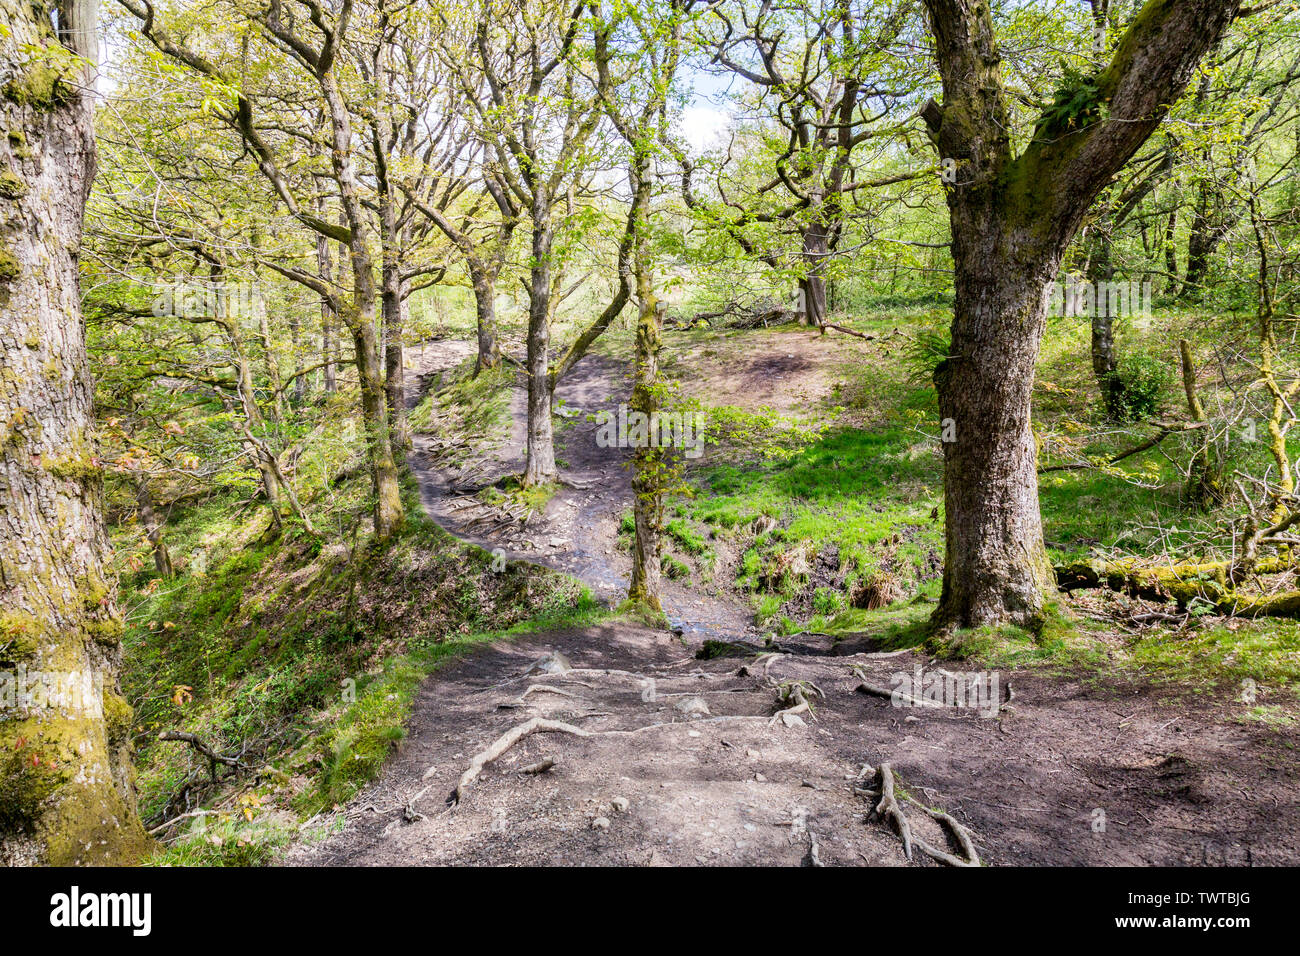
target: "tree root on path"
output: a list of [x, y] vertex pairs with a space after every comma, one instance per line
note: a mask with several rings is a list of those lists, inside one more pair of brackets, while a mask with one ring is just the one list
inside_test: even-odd
[[790, 705], [783, 709], [778, 710], [769, 721], [769, 726], [775, 725], [778, 720], [788, 727], [796, 723], [790, 719], [805, 712], [812, 719], [816, 720], [811, 703], [808, 699], [809, 695], [815, 695], [824, 699], [826, 694], [812, 682], [803, 680], [790, 680], [777, 685], [778, 705]]
[[[736, 721], [771, 721], [768, 717], [761, 715], [724, 715], [700, 720], [659, 722], [627, 730], [587, 730], [565, 722], [536, 717], [514, 727], [498, 738], [487, 748], [475, 756], [446, 801], [450, 809], [459, 805], [469, 785], [478, 777], [485, 767], [501, 757], [518, 742], [535, 733], [552, 732], [588, 738], [595, 737], [629, 736], [667, 727], [693, 727], [708, 724]], [[414, 804], [428, 791], [426, 786], [405, 803], [404, 811], [414, 815]]]
[[910, 825], [895, 792], [896, 783], [891, 763], [886, 761], [876, 770], [873, 782], [878, 786], [877, 790], [863, 788], [856, 791], [862, 794], [879, 798], [873, 812], [889, 823], [901, 840], [905, 857], [910, 862], [913, 858], [913, 847], [919, 849], [932, 859], [945, 865], [959, 867], [979, 867], [981, 863], [969, 831], [949, 814], [930, 808], [910, 797], [904, 797], [903, 801], [918, 808], [940, 824], [956, 843], [964, 856], [959, 856], [935, 847], [913, 835]]
[[[886, 688], [864, 680], [855, 688], [856, 692], [878, 697], [912, 707], [947, 709], [948, 705], [942, 702], [914, 697], [901, 691]], [[855, 674], [860, 677], [866, 676], [855, 669]]]
[[459, 804], [467, 787], [482, 771], [486, 766], [499, 758], [518, 742], [534, 733], [541, 732], [565, 733], [582, 737], [591, 737], [594, 733], [567, 723], [539, 718], [533, 718], [508, 731], [472, 759], [469, 767], [462, 775], [447, 800], [448, 806], [454, 807]]

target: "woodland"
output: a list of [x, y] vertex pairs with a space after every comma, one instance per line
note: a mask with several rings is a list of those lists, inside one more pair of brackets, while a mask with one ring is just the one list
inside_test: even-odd
[[1207, 865], [1300, 863], [1300, 362], [1300, 2], [1260, 0], [0, 0], [0, 860], [8, 865]]

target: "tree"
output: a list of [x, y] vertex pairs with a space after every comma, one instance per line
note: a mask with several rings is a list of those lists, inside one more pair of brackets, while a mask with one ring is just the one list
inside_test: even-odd
[[756, 108], [762, 117], [757, 155], [760, 179], [725, 191], [721, 174], [733, 158], [728, 154], [718, 175], [719, 208], [710, 208], [689, 188], [683, 198], [711, 225], [725, 232], [748, 256], [781, 270], [793, 259], [807, 323], [825, 331], [828, 310], [827, 274], [849, 221], [869, 208], [863, 197], [888, 186], [915, 180], [923, 174], [911, 168], [868, 177], [866, 168], [897, 152], [903, 126], [912, 119], [899, 117], [915, 77], [907, 76], [908, 61], [899, 48], [917, 8], [913, 2], [856, 4], [842, 0], [799, 0], [793, 3], [739, 1], [708, 5], [716, 26], [698, 38], [711, 62], [739, 76], [758, 92]]
[[957, 180], [948, 191], [954, 265], [955, 302], [949, 353], [935, 371], [941, 418], [955, 429], [954, 441], [944, 441], [946, 557], [942, 597], [933, 619], [939, 628], [1012, 622], [1037, 626], [1053, 576], [1044, 545], [1038, 503], [1035, 444], [1030, 425], [1030, 398], [1048, 296], [1063, 254], [1097, 195], [1150, 135], [1185, 88], [1196, 65], [1236, 16], [1240, 0], [1149, 0], [1130, 21], [1105, 68], [1089, 76], [1067, 74], [1053, 103], [1040, 113], [1019, 155], [1013, 154], [1013, 128], [991, 7], [978, 0], [926, 0], [942, 84], [942, 106], [930, 99], [921, 112], [940, 157], [956, 162]]
[[[661, 430], [656, 425], [662, 405], [659, 360], [661, 345], [661, 320], [653, 273], [652, 237], [648, 216], [655, 180], [654, 163], [667, 132], [667, 106], [680, 61], [682, 28], [688, 3], [671, 3], [662, 15], [638, 7], [634, 0], [619, 0], [609, 20], [596, 28], [594, 51], [604, 111], [628, 148], [628, 185], [631, 192], [628, 223], [619, 255], [620, 275], [634, 274], [638, 312], [634, 344], [634, 377], [630, 408], [650, 424], [645, 443], [633, 451], [634, 537], [629, 600], [660, 612], [660, 545], [670, 452], [663, 444]], [[611, 72], [615, 45], [621, 52], [617, 80]]]
[[136, 814], [129, 762], [130, 707], [116, 689], [121, 623], [104, 570], [105, 539], [99, 505], [102, 477], [91, 432], [91, 389], [78, 289], [77, 264], [83, 213], [95, 166], [89, 60], [96, 55], [95, 3], [71, 0], [49, 7], [26, 0], [0, 0], [0, 108], [8, 134], [8, 159], [0, 175], [0, 339], [4, 344], [0, 383], [0, 632], [0, 739], [0, 863], [105, 864], [132, 862], [144, 852], [148, 842]]
[[508, 4], [489, 0], [470, 11], [472, 38], [467, 42], [472, 64], [448, 63], [476, 120], [476, 131], [485, 143], [492, 172], [489, 183], [498, 178], [531, 221], [527, 287], [529, 308], [525, 372], [528, 384], [527, 460], [521, 483], [532, 486], [554, 481], [559, 475], [555, 461], [552, 413], [555, 385], [621, 311], [629, 296], [629, 279], [622, 272], [613, 299], [555, 363], [551, 363], [551, 327], [557, 299], [557, 209], [572, 196], [592, 162], [589, 149], [602, 115], [599, 83], [581, 71], [579, 41], [590, 24], [587, 1], [567, 5], [532, 2]]
[[354, 158], [354, 122], [347, 89], [342, 77], [349, 60], [341, 51], [352, 24], [354, 2], [343, 0], [336, 14], [313, 0], [305, 2], [306, 22], [301, 22], [277, 0], [249, 15], [253, 25], [313, 88], [326, 117], [326, 149], [329, 171], [336, 190], [343, 223], [328, 222], [297, 196], [284, 164], [258, 123], [258, 104], [240, 76], [241, 60], [230, 65], [211, 59], [172, 35], [158, 19], [148, 0], [118, 0], [138, 20], [138, 29], [161, 53], [192, 70], [224, 92], [232, 102], [214, 106], [214, 112], [240, 136], [258, 168], [295, 219], [316, 234], [338, 242], [346, 252], [351, 274], [350, 294], [343, 295], [317, 272], [270, 261], [266, 264], [329, 300], [331, 310], [352, 333], [360, 390], [360, 401], [374, 495], [374, 528], [377, 539], [389, 538], [402, 523], [403, 513], [385, 383], [375, 322], [379, 296], [370, 241], [371, 227], [364, 189]]

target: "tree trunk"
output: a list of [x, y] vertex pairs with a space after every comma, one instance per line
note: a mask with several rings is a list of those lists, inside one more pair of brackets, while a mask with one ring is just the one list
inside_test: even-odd
[[[1199, 444], [1190, 464], [1186, 489], [1186, 496], [1189, 506], [1198, 509], [1207, 509], [1221, 503], [1225, 499], [1222, 484], [1222, 466], [1218, 452], [1213, 443], [1213, 434], [1206, 428], [1197, 439]], [[1207, 415], [1196, 391], [1196, 374], [1190, 343], [1185, 339], [1180, 339], [1179, 344], [1181, 371], [1185, 395], [1191, 419], [1197, 422], [1207, 422]]]
[[318, 76], [322, 96], [328, 109], [332, 134], [331, 162], [339, 188], [339, 200], [349, 227], [347, 246], [352, 275], [352, 297], [348, 309], [341, 317], [353, 335], [369, 466], [371, 470], [374, 496], [374, 531], [377, 539], [387, 539], [399, 529], [403, 519], [403, 507], [392, 446], [383, 374], [376, 340], [375, 319], [376, 296], [373, 261], [369, 247], [360, 187], [351, 160], [352, 139], [351, 118], [334, 74], [328, 71]]
[[[333, 307], [329, 299], [321, 296], [321, 344], [324, 361], [323, 374], [323, 390], [328, 394], [333, 394], [337, 390], [336, 367], [333, 358], [336, 345], [336, 318]], [[318, 272], [327, 283], [332, 282], [333, 272], [328, 239], [322, 235], [317, 237], [317, 256]]]
[[401, 293], [401, 283], [396, 262], [385, 262], [383, 269], [381, 304], [385, 343], [384, 349], [385, 369], [384, 389], [390, 425], [390, 438], [394, 460], [402, 460], [411, 444], [411, 436], [407, 420], [405, 396], [403, 335], [404, 331], [404, 303]]
[[136, 477], [137, 504], [140, 522], [146, 537], [153, 549], [157, 573], [164, 578], [174, 577], [174, 565], [163, 536], [163, 522], [159, 520], [155, 510], [152, 495], [149, 488], [147, 476], [140, 474]]
[[549, 342], [550, 320], [552, 234], [549, 205], [541, 199], [534, 204], [534, 224], [532, 247], [532, 263], [529, 288], [530, 304], [527, 345], [528, 410], [527, 429], [527, 461], [522, 481], [525, 486], [534, 486], [555, 481], [558, 476], [555, 460], [552, 415], [553, 394], [549, 374]]
[[824, 332], [827, 319], [827, 293], [824, 275], [829, 249], [829, 240], [824, 226], [815, 224], [806, 231], [803, 238], [802, 251], [806, 267], [805, 277], [799, 282], [806, 320], [809, 326], [820, 329]]
[[1091, 361], [1107, 419], [1118, 420], [1123, 417], [1122, 398], [1122, 385], [1117, 375], [1118, 363], [1114, 345], [1114, 316], [1110, 311], [1110, 298], [1104, 284], [1111, 282], [1115, 273], [1112, 256], [1112, 246], [1109, 234], [1097, 229], [1090, 236], [1088, 279], [1093, 285], [1091, 320]]
[[1179, 281], [1178, 273], [1177, 254], [1175, 243], [1175, 237], [1177, 222], [1177, 205], [1175, 204], [1170, 210], [1164, 235], [1165, 270], [1167, 274], [1168, 289], [1171, 293], [1177, 289]]
[[953, 158], [961, 172], [959, 183], [947, 191], [951, 225], [955, 299], [950, 355], [935, 370], [945, 441], [946, 558], [942, 596], [932, 622], [941, 629], [1005, 623], [1039, 626], [1053, 575], [1044, 547], [1038, 503], [1035, 443], [1030, 423], [1031, 395], [1050, 285], [1055, 279], [1062, 254], [1094, 200], [1160, 123], [1169, 105], [1180, 97], [1199, 59], [1215, 44], [1235, 15], [1240, 0], [1149, 0], [1132, 19], [1107, 67], [1096, 76], [1096, 108], [1066, 117], [1053, 110], [1041, 115], [1021, 154], [1012, 153], [1011, 122], [991, 8], [978, 0], [925, 0], [943, 84], [943, 106], [931, 100], [920, 111], [941, 158]]
[[495, 281], [484, 272], [473, 270], [472, 278], [476, 309], [478, 350], [476, 365], [476, 374], [484, 370], [499, 367], [501, 360], [497, 332], [497, 319], [495, 311]]
[[[90, 433], [92, 394], [78, 288], [78, 258], [84, 209], [95, 165], [92, 106], [82, 92], [92, 81], [54, 38], [48, 12], [25, 0], [0, 0], [0, 112], [8, 137], [0, 168], [6, 175], [0, 194], [0, 497], [0, 671], [23, 698], [0, 701], [0, 865], [135, 863], [149, 848], [138, 818], [130, 776], [131, 709], [118, 690], [121, 624], [103, 562], [107, 546], [100, 509], [102, 477]], [[95, 57], [94, 4], [68, 2], [59, 7], [59, 23], [78, 54]]]
[[[643, 150], [638, 150], [630, 175], [635, 187], [633, 217], [629, 223], [635, 242], [634, 268], [640, 309], [635, 338], [635, 374], [630, 406], [632, 411], [644, 414], [647, 422], [655, 423], [661, 404], [659, 397], [659, 354], [661, 347], [661, 320], [658, 301], [653, 290], [648, 242], [643, 225], [644, 210], [649, 203], [651, 188], [651, 157]], [[629, 599], [656, 612], [663, 612], [660, 597], [660, 547], [667, 468], [672, 451], [658, 446], [656, 430], [652, 425], [646, 446], [635, 449], [633, 457], [634, 535]]]
[[1043, 541], [1038, 496], [1036, 448], [1030, 425], [1031, 396], [1034, 368], [1044, 327], [1048, 285], [1055, 275], [1055, 263], [1017, 264], [998, 261], [991, 236], [972, 250], [956, 240], [956, 297], [950, 358], [941, 363], [935, 374], [945, 438], [944, 444], [946, 558], [941, 602], [934, 616], [938, 624], [971, 627], [1008, 621], [1032, 627], [1041, 619], [1044, 592], [1054, 584]]
[[[280, 500], [280, 486], [271, 452], [260, 432], [264, 432], [264, 419], [257, 403], [251, 368], [239, 329], [238, 320], [229, 315], [224, 296], [218, 294], [216, 320], [225, 333], [231, 352], [231, 360], [235, 373], [236, 390], [244, 422], [245, 446], [260, 474], [264, 493], [276, 528], [281, 527]], [[214, 268], [214, 281], [218, 281], [220, 271]]]
[[375, 497], [374, 514], [375, 536], [381, 540], [389, 537], [401, 526], [403, 511], [396, 463], [393, 454], [383, 373], [380, 364], [372, 314], [368, 316], [363, 313], [353, 329], [360, 390], [363, 424], [366, 434], [367, 451]]

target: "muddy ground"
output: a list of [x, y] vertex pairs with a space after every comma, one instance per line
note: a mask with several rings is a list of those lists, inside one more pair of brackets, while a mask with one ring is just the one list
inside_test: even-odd
[[[897, 834], [872, 811], [874, 770], [888, 760], [904, 793], [925, 806], [945, 810], [970, 832], [982, 864], [1278, 865], [1300, 862], [1300, 734], [1242, 719], [1249, 707], [1225, 696], [1132, 684], [1092, 672], [1074, 676], [1035, 671], [999, 671], [996, 705], [916, 707], [858, 691], [863, 682], [892, 690], [901, 675], [947, 667], [914, 651], [882, 658], [867, 638], [835, 644], [814, 635], [782, 639], [777, 656], [696, 659], [705, 637], [755, 642], [748, 611], [732, 598], [671, 584], [665, 600], [677, 632], [618, 623], [523, 638], [486, 647], [435, 675], [419, 692], [407, 736], [379, 779], [288, 853], [295, 865], [479, 864], [790, 865], [909, 865]], [[519, 531], [469, 529], [452, 504], [457, 474], [427, 457], [415, 461], [426, 506], [445, 527], [517, 556], [572, 571], [610, 600], [624, 587], [628, 558], [614, 546], [618, 519], [631, 497], [622, 463], [594, 445], [594, 426], [580, 416], [563, 432], [559, 451], [582, 488], [565, 488], [539, 523]], [[595, 355], [581, 362], [559, 395], [585, 415], [627, 392], [620, 365]], [[446, 800], [476, 755], [533, 717], [559, 721], [584, 733], [538, 732], [519, 740], [465, 787], [455, 808]], [[491, 457], [503, 474], [522, 468], [522, 389], [512, 399], [514, 434]], [[959, 846], [915, 804], [902, 804], [919, 839], [955, 854]], [[782, 688], [802, 680], [813, 711], [774, 720]], [[433, 344], [415, 354], [423, 372], [458, 361], [460, 345]], [[751, 362], [790, 361], [760, 349]], [[937, 865], [918, 851], [910, 865]]]

